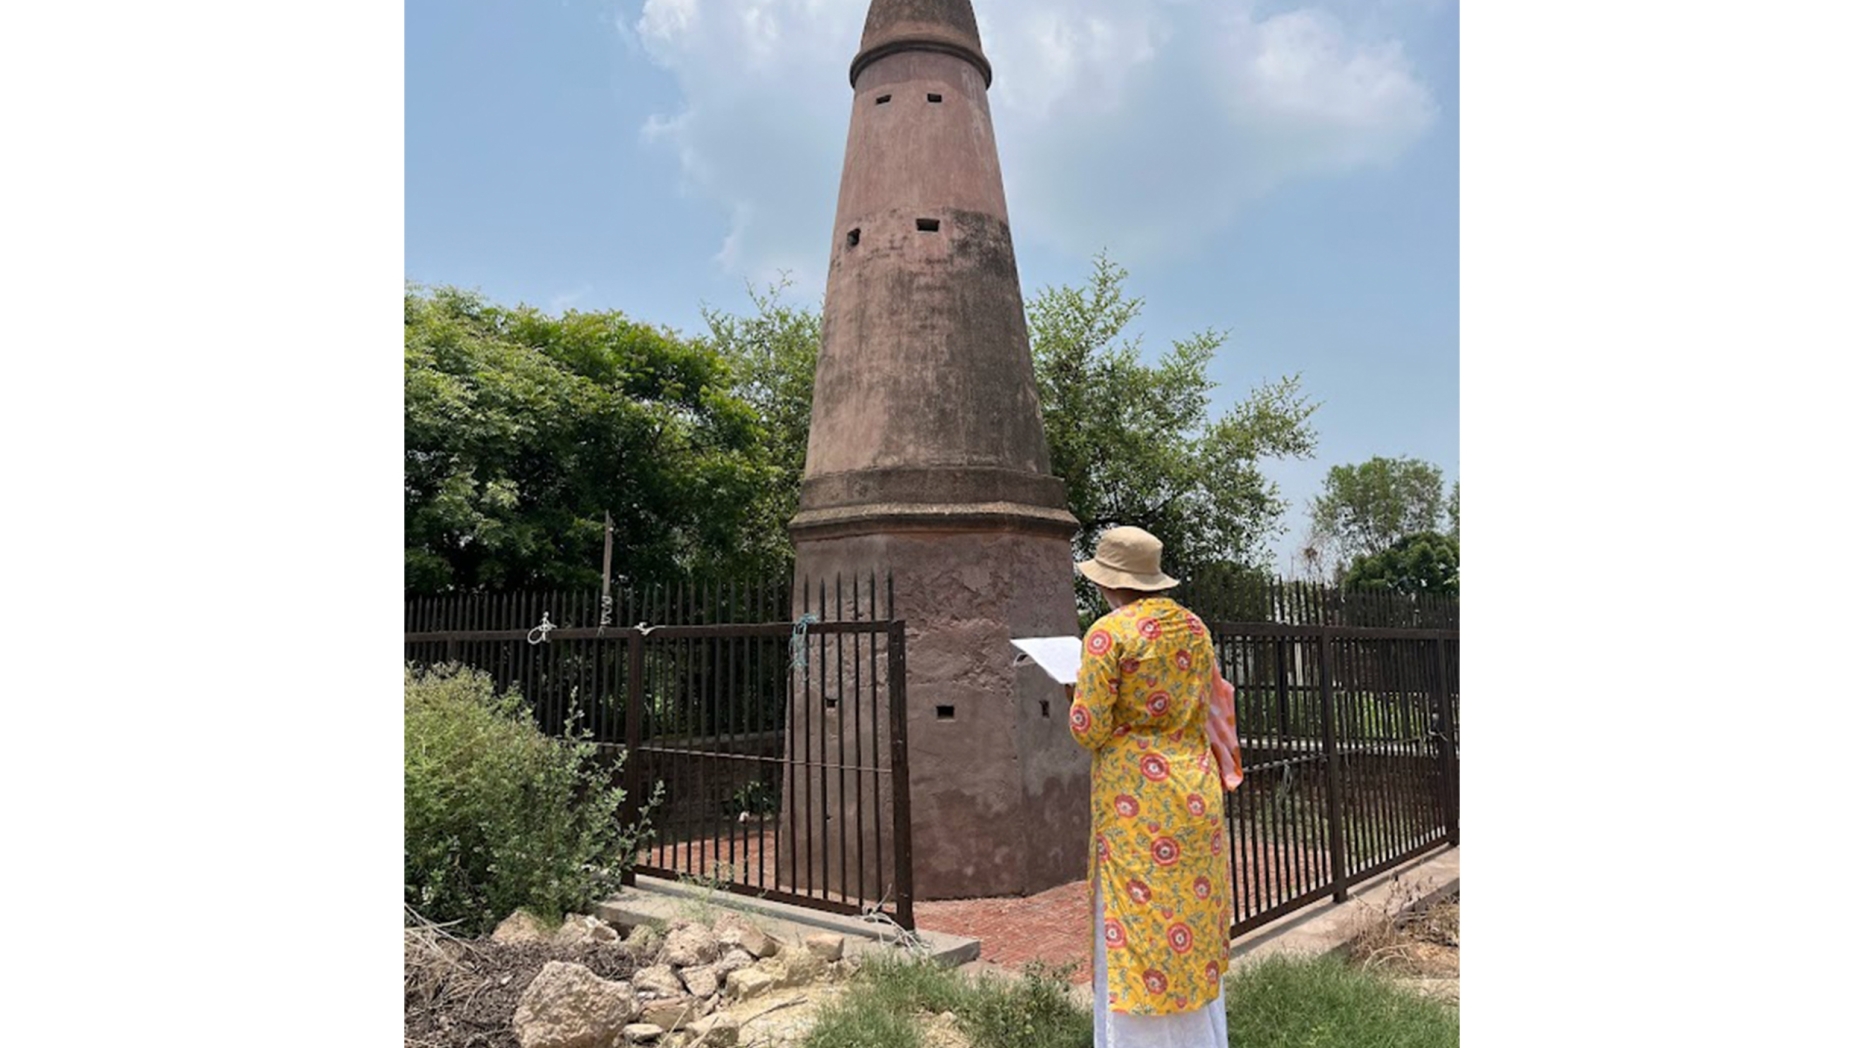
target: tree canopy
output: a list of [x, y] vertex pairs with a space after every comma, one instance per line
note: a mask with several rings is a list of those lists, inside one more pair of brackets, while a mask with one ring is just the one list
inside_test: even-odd
[[1335, 550], [1343, 563], [1374, 555], [1391, 547], [1408, 534], [1440, 531], [1445, 509], [1442, 470], [1433, 464], [1408, 457], [1389, 458], [1376, 456], [1363, 463], [1331, 467], [1325, 478], [1322, 491], [1310, 502], [1311, 545], [1323, 544]]
[[[785, 559], [804, 467], [821, 325], [820, 309], [786, 304], [782, 284], [753, 293], [748, 316], [705, 308], [706, 331], [692, 339], [609, 312], [545, 314], [528, 307], [504, 308], [460, 289], [410, 287], [405, 298], [406, 410], [406, 587], [411, 594], [454, 589], [593, 586], [599, 583], [603, 512], [615, 514], [617, 575], [644, 579], [680, 571], [732, 572]], [[1070, 508], [1084, 524], [1075, 548], [1084, 557], [1105, 528], [1124, 523], [1150, 530], [1166, 544], [1169, 570], [1182, 575], [1267, 568], [1287, 504], [1259, 466], [1270, 459], [1311, 457], [1318, 441], [1298, 375], [1265, 383], [1213, 418], [1209, 367], [1228, 336], [1208, 329], [1175, 342], [1152, 363], [1141, 358], [1139, 336], [1128, 334], [1144, 303], [1124, 292], [1125, 270], [1101, 256], [1085, 285], [1046, 288], [1026, 304], [1037, 382], [1053, 470], [1066, 484]]]
[[701, 309], [708, 328], [700, 342], [733, 366], [735, 391], [758, 415], [764, 428], [765, 448], [775, 471], [758, 526], [772, 536], [772, 540], [787, 545], [787, 524], [797, 511], [811, 419], [815, 370], [821, 339], [822, 322], [821, 311], [785, 304], [781, 297], [789, 285], [787, 278], [763, 290], [749, 290], [755, 312], [744, 317], [711, 307]]
[[1317, 407], [1301, 393], [1299, 376], [1281, 378], [1258, 387], [1214, 420], [1210, 415], [1211, 393], [1217, 386], [1208, 368], [1228, 335], [1207, 329], [1176, 341], [1152, 364], [1141, 359], [1139, 337], [1126, 335], [1144, 302], [1125, 293], [1126, 270], [1101, 255], [1086, 285], [1044, 288], [1028, 305], [1029, 331], [1052, 468], [1067, 486], [1069, 506], [1083, 525], [1076, 541], [1077, 555], [1086, 556], [1102, 531], [1117, 524], [1143, 527], [1164, 542], [1170, 571], [1192, 575], [1218, 564], [1268, 565], [1287, 503], [1259, 467], [1264, 460], [1312, 457], [1318, 440], [1310, 419]]
[[720, 351], [607, 311], [548, 316], [526, 306], [510, 310], [458, 289], [410, 287], [405, 296], [405, 586], [411, 594], [453, 589], [593, 586], [599, 583], [604, 513], [614, 514], [617, 575], [641, 577], [694, 567], [727, 568], [780, 552], [768, 527], [769, 492], [784, 470], [767, 449], [766, 429], [757, 409], [734, 391], [735, 372]]
[[1388, 590], [1406, 593], [1457, 594], [1459, 582], [1459, 543], [1455, 537], [1434, 532], [1422, 532], [1402, 537], [1382, 552], [1357, 558], [1346, 572], [1343, 582], [1349, 588]]

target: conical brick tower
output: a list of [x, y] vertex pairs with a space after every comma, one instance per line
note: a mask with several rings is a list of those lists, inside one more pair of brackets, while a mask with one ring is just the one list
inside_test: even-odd
[[[824, 580], [893, 572], [896, 615], [908, 623], [907, 691], [916, 894], [921, 899], [1032, 893], [1084, 875], [1088, 846], [1087, 759], [1069, 736], [1063, 690], [1033, 667], [1012, 668], [1011, 636], [1075, 634], [1070, 538], [1078, 527], [1048, 460], [987, 92], [992, 79], [969, 0], [873, 0], [851, 75], [854, 99], [835, 225], [801, 507], [791, 526], [799, 579]], [[787, 802], [809, 801], [831, 843], [848, 817], [833, 793], [795, 783], [786, 788]], [[806, 718], [816, 740], [836, 730], [832, 719], [805, 708], [792, 716]]]

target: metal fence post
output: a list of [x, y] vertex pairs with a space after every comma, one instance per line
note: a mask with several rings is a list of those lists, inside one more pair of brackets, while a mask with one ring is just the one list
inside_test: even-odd
[[1435, 695], [1437, 702], [1437, 735], [1440, 759], [1444, 816], [1448, 842], [1453, 846], [1460, 844], [1460, 814], [1456, 787], [1459, 770], [1454, 738], [1452, 712], [1450, 707], [1447, 641], [1440, 635], [1435, 641], [1437, 669]]
[[1342, 789], [1338, 742], [1337, 718], [1332, 679], [1330, 650], [1334, 640], [1334, 632], [1324, 625], [1320, 630], [1319, 657], [1322, 709], [1323, 750], [1327, 769], [1327, 811], [1329, 828], [1333, 898], [1336, 903], [1347, 902], [1347, 861], [1342, 813]]
[[[626, 794], [625, 807], [628, 813], [624, 826], [637, 826], [644, 805], [640, 747], [644, 706], [645, 636], [639, 628], [629, 628], [628, 633], [627, 683], [625, 712], [624, 787]], [[623, 882], [629, 886], [635, 884], [634, 862], [630, 860]], [[637, 854], [640, 842], [636, 842]]]
[[910, 796], [910, 774], [907, 739], [906, 669], [906, 631], [904, 621], [894, 620], [888, 625], [888, 680], [894, 834], [894, 856], [897, 922], [905, 930], [914, 930], [913, 904], [914, 894], [912, 834]]

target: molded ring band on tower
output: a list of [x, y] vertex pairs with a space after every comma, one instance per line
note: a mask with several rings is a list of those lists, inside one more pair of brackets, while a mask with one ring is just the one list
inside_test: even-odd
[[991, 84], [993, 77], [991, 66], [985, 57], [970, 47], [935, 37], [918, 36], [893, 39], [858, 54], [850, 66], [850, 86], [858, 86], [858, 77], [866, 67], [885, 57], [906, 51], [927, 51], [952, 55], [968, 61], [980, 71], [987, 89]]

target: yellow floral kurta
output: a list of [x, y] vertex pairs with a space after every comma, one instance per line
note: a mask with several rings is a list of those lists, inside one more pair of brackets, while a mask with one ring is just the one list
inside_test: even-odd
[[1113, 1011], [1147, 1015], [1179, 1013], [1202, 1007], [1215, 998], [1228, 965], [1229, 886], [1226, 869], [1223, 790], [1204, 726], [1216, 652], [1200, 619], [1168, 598], [1138, 600], [1098, 620], [1088, 631], [1069, 721], [1076, 741], [1092, 752], [1092, 861], [1102, 897], [1107, 965], [1109, 1005]]

